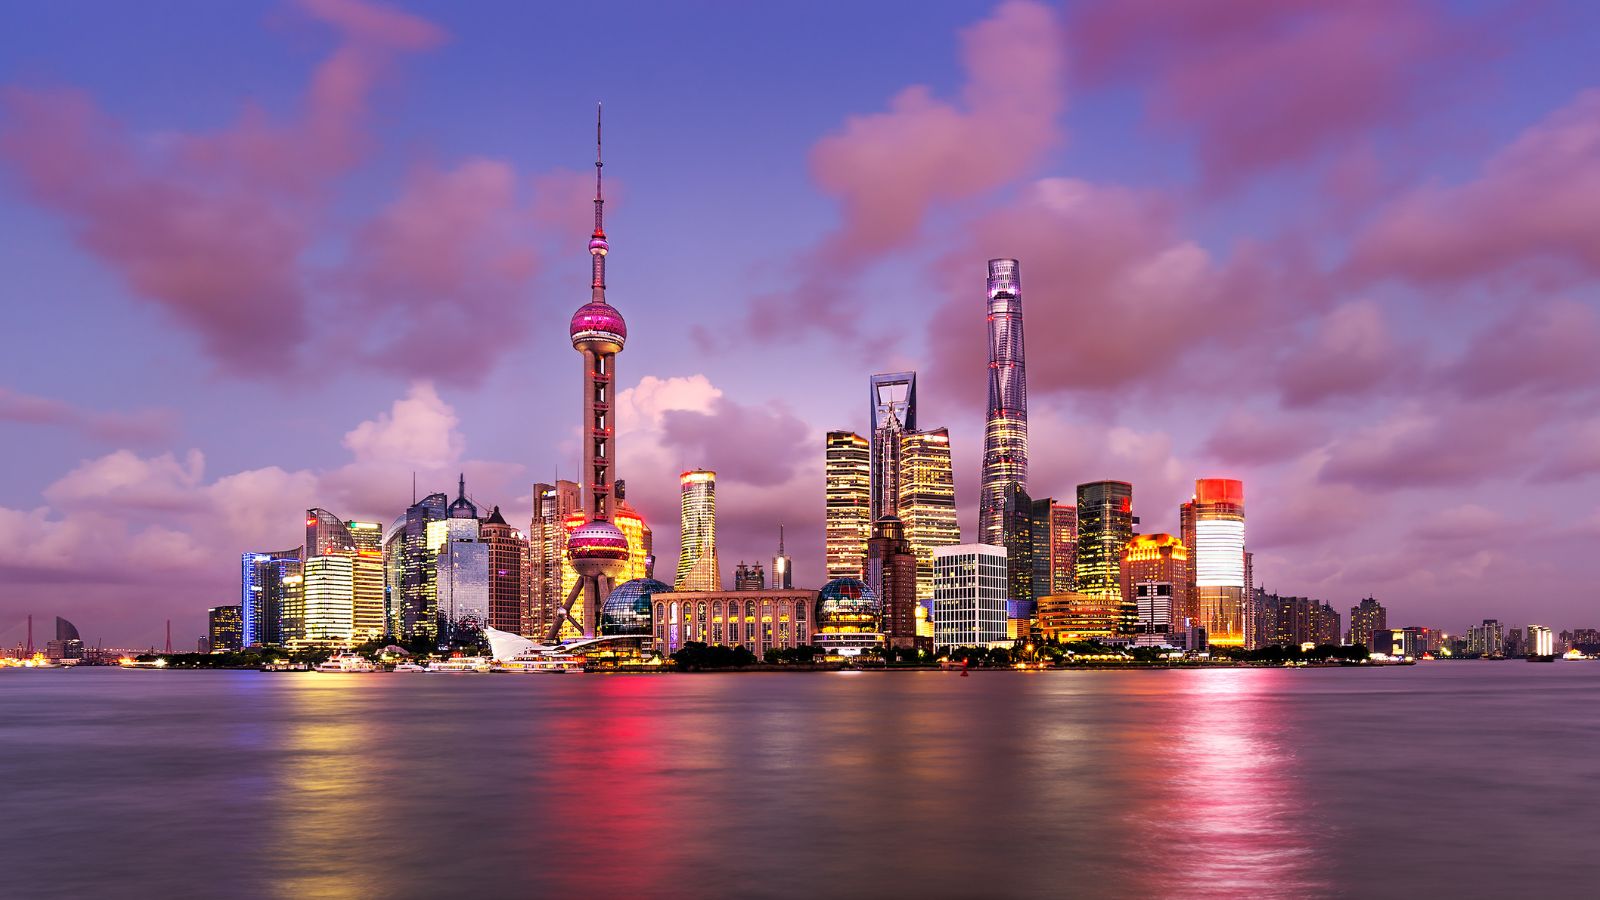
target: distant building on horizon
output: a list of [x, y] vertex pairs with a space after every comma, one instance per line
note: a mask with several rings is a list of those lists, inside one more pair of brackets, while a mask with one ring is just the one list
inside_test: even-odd
[[242, 609], [237, 604], [210, 608], [208, 612], [208, 641], [211, 652], [236, 651], [243, 648]]
[[1500, 658], [1504, 656], [1504, 635], [1501, 623], [1494, 619], [1484, 619], [1480, 625], [1470, 627], [1467, 634], [1466, 655], [1484, 658]]
[[[1253, 649], [1270, 646], [1297, 646], [1308, 643], [1319, 645], [1339, 645], [1341, 635], [1340, 616], [1329, 604], [1307, 597], [1279, 596], [1258, 588], [1252, 599], [1259, 630], [1258, 637]], [[1213, 637], [1210, 643], [1217, 644]]]
[[1373, 597], [1363, 598], [1357, 605], [1351, 607], [1347, 643], [1353, 646], [1364, 646], [1376, 651], [1375, 636], [1387, 629], [1387, 609]]
[[696, 469], [683, 472], [680, 476], [681, 516], [680, 558], [674, 583], [674, 591], [718, 591], [722, 589], [716, 539], [715, 471]]
[[766, 577], [761, 563], [748, 564], [741, 560], [736, 566], [734, 584], [734, 591], [757, 591], [766, 589]]
[[1006, 499], [1013, 486], [1026, 490], [1028, 477], [1027, 397], [1019, 262], [1015, 259], [989, 259], [987, 283], [988, 393], [984, 451], [980, 481], [978, 542], [983, 545], [1005, 547], [1004, 516]]
[[1554, 635], [1550, 627], [1541, 625], [1531, 624], [1527, 626], [1528, 656], [1541, 657], [1553, 656], [1555, 652]]
[[302, 546], [285, 550], [243, 553], [241, 557], [241, 612], [244, 646], [280, 646], [299, 635], [303, 613], [302, 576]]
[[829, 431], [825, 439], [825, 570], [828, 578], [861, 577], [865, 560], [866, 542], [870, 536], [870, 453], [868, 441], [857, 434], [847, 431]]
[[559, 479], [553, 483], [537, 483], [533, 485], [534, 509], [529, 528], [528, 574], [520, 634], [540, 639], [561, 619], [564, 600], [576, 582], [576, 573], [566, 553], [566, 541], [571, 529], [568, 521], [576, 516], [580, 525], [584, 517], [580, 486], [577, 482]]
[[786, 553], [784, 545], [783, 527], [780, 523], [779, 530], [779, 539], [777, 552], [772, 561], [772, 585], [775, 589], [784, 590], [793, 590], [793, 559]]

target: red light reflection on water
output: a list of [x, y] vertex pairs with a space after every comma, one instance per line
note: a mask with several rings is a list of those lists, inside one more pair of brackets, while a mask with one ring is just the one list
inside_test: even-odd
[[1154, 781], [1165, 786], [1132, 813], [1154, 856], [1152, 871], [1166, 885], [1152, 884], [1151, 889], [1178, 890], [1186, 895], [1219, 896], [1259, 895], [1298, 896], [1328, 890], [1329, 882], [1318, 869], [1318, 846], [1330, 836], [1317, 834], [1311, 808], [1315, 799], [1303, 795], [1297, 775], [1291, 710], [1283, 706], [1295, 696], [1278, 681], [1299, 674], [1253, 668], [1249, 670], [1173, 672], [1161, 687], [1169, 727], [1146, 731], [1162, 745], [1138, 748], [1145, 764], [1159, 767], [1163, 776]]

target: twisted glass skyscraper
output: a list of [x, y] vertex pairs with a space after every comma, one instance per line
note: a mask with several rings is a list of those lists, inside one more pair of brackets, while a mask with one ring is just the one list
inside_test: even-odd
[[1025, 490], [1027, 479], [1027, 403], [1019, 264], [1015, 259], [993, 259], [988, 262], [987, 311], [989, 350], [988, 404], [979, 513], [979, 538], [984, 545], [1005, 546], [1004, 508], [1007, 492], [1014, 485]]

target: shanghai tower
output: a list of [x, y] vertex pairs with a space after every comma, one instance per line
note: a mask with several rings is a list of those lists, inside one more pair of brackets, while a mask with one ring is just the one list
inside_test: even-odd
[[1004, 515], [1005, 498], [1012, 485], [1025, 489], [1027, 480], [1027, 402], [1019, 264], [1015, 259], [991, 259], [988, 263], [987, 296], [988, 346], [988, 401], [979, 513], [979, 538], [983, 544], [1005, 546]]

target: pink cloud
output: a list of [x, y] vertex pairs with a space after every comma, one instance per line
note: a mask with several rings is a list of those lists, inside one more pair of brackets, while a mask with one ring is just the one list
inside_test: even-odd
[[362, 229], [337, 280], [352, 293], [347, 332], [360, 341], [361, 352], [377, 366], [415, 373], [418, 359], [429, 359], [426, 369], [441, 378], [472, 382], [482, 377], [504, 349], [519, 342], [527, 332], [535, 305], [525, 295], [537, 263], [529, 239], [535, 217], [522, 200], [518, 172], [505, 162], [473, 158], [448, 171], [421, 169], [411, 175], [399, 196]]
[[1275, 377], [1285, 404], [1290, 407], [1311, 406], [1335, 398], [1366, 394], [1378, 387], [1391, 382], [1405, 371], [1416, 354], [1415, 348], [1402, 348], [1391, 334], [1381, 308], [1371, 300], [1349, 302], [1337, 307], [1312, 326], [1313, 335], [1305, 345], [1288, 347], [1281, 355]]
[[1494, 478], [1518, 478], [1532, 465], [1539, 446], [1532, 433], [1541, 426], [1544, 412], [1516, 403], [1479, 402], [1455, 404], [1437, 402], [1408, 404], [1371, 425], [1353, 430], [1329, 447], [1328, 458], [1319, 475], [1321, 481], [1382, 489], [1477, 484]]
[[961, 59], [966, 78], [957, 100], [940, 99], [925, 84], [907, 87], [890, 100], [888, 111], [849, 117], [841, 130], [818, 141], [811, 153], [811, 171], [820, 188], [840, 201], [842, 222], [800, 260], [800, 285], [794, 292], [757, 298], [749, 325], [754, 334], [777, 334], [782, 323], [840, 329], [847, 323], [838, 306], [840, 283], [886, 252], [903, 246], [917, 234], [930, 211], [938, 204], [971, 199], [1022, 176], [1062, 136], [1057, 120], [1065, 104], [1065, 65], [1059, 19], [1048, 6], [1026, 0], [1012, 0], [961, 33]]
[[1291, 417], [1281, 413], [1263, 416], [1236, 410], [1224, 418], [1202, 446], [1202, 453], [1229, 465], [1254, 467], [1276, 464], [1296, 457], [1325, 441], [1325, 429], [1316, 422]]
[[1191, 129], [1207, 181], [1222, 185], [1287, 164], [1316, 158], [1377, 127], [1419, 110], [1427, 74], [1462, 57], [1463, 38], [1449, 29], [1441, 12], [1426, 4], [1362, 0], [1227, 0], [1202, 4], [1175, 4], [1159, 0], [1108, 0], [1075, 6], [1068, 27], [1078, 74], [1092, 85], [1136, 80], [1148, 84], [1150, 114], [1159, 122]]
[[1577, 392], [1592, 392], [1600, 387], [1600, 316], [1592, 306], [1571, 300], [1533, 301], [1515, 309], [1476, 336], [1459, 359], [1446, 373], [1449, 382], [1465, 396], [1472, 397], [1519, 390], [1537, 391], [1539, 399], [1546, 402]]
[[141, 443], [159, 440], [169, 435], [175, 424], [175, 412], [166, 409], [148, 410], [127, 413], [105, 412], [84, 409], [57, 399], [27, 394], [0, 386], [0, 421], [24, 424], [55, 426], [76, 430], [94, 439], [114, 442], [121, 441]]
[[1600, 207], [1600, 89], [1591, 89], [1525, 132], [1487, 161], [1477, 178], [1461, 185], [1427, 184], [1397, 199], [1358, 239], [1352, 252], [1350, 271], [1361, 278], [1396, 277], [1420, 284], [1454, 284], [1487, 275], [1512, 272], [1535, 273], [1543, 277], [1600, 276], [1600, 229], [1594, 228], [1595, 210]]
[[720, 482], [744, 482], [756, 486], [771, 486], [789, 482], [800, 464], [815, 451], [808, 425], [783, 406], [741, 404], [720, 396], [711, 401], [709, 412], [675, 409], [664, 411], [661, 420], [661, 444], [675, 451], [685, 468], [707, 468], [717, 470]]
[[79, 245], [122, 277], [132, 292], [198, 335], [208, 354], [222, 367], [244, 373], [280, 372], [294, 367], [297, 349], [307, 336], [307, 303], [298, 261], [311, 242], [328, 182], [359, 159], [362, 121], [372, 88], [396, 52], [421, 49], [442, 40], [442, 33], [421, 19], [354, 0], [311, 0], [305, 10], [341, 31], [342, 43], [314, 72], [297, 120], [274, 122], [261, 110], [248, 106], [231, 127], [212, 133], [178, 133], [159, 142], [142, 141], [105, 115], [89, 97], [78, 91], [5, 89], [2, 97], [6, 120], [0, 131], [0, 156], [16, 170], [29, 197], [66, 218]]

